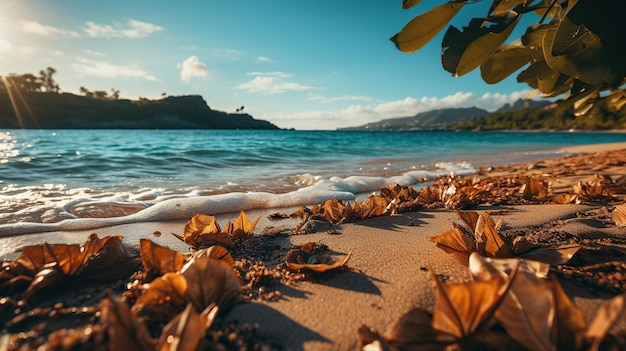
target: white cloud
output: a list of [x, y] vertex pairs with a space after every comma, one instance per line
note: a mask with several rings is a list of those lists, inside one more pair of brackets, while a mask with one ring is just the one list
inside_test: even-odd
[[372, 97], [362, 96], [346, 95], [334, 97], [327, 97], [319, 95], [310, 94], [307, 100], [314, 101], [318, 101], [321, 103], [329, 103], [345, 101], [356, 101], [367, 102], [372, 100]]
[[207, 66], [199, 60], [199, 58], [195, 56], [191, 56], [181, 63], [177, 64], [177, 68], [181, 69], [180, 77], [182, 81], [188, 84], [193, 77], [205, 77], [209, 74], [209, 70]]
[[287, 78], [292, 76], [292, 74], [290, 73], [282, 72], [278, 71], [270, 72], [265, 72], [253, 71], [255, 72], [250, 72], [246, 73], [246, 75], [257, 76], [264, 76], [280, 78]]
[[226, 58], [232, 60], [238, 60], [247, 53], [247, 52], [243, 50], [229, 49], [217, 49], [212, 52], [214, 56]]
[[257, 92], [268, 94], [284, 93], [290, 91], [301, 91], [315, 89], [317, 88], [293, 82], [282, 81], [284, 80], [282, 79], [291, 77], [291, 74], [283, 72], [251, 72], [246, 74], [256, 76], [248, 82], [239, 84], [234, 88], [241, 90], [245, 90], [252, 93]]
[[152, 81], [158, 81], [158, 78], [140, 69], [136, 65], [126, 66], [121, 66], [103, 62], [80, 58], [77, 58], [77, 63], [71, 64], [78, 73], [84, 75], [108, 78], [134, 78]]
[[103, 37], [107, 38], [116, 37], [122, 37], [134, 39], [137, 38], [145, 37], [155, 32], [164, 30], [163, 27], [153, 24], [132, 19], [129, 19], [125, 25], [118, 23], [114, 23], [114, 25], [110, 25], [100, 24], [88, 21], [83, 29], [86, 34], [91, 37]]
[[0, 39], [0, 52], [3, 51], [10, 51], [13, 47], [13, 46], [9, 41], [2, 39]]
[[311, 129], [332, 129], [344, 127], [357, 126], [390, 118], [412, 116], [422, 112], [445, 108], [477, 107], [492, 111], [501, 107], [506, 103], [511, 103], [528, 95], [529, 91], [525, 90], [509, 94], [487, 93], [480, 96], [467, 92], [461, 92], [442, 97], [424, 97], [420, 98], [408, 97], [398, 100], [368, 105], [353, 105], [341, 110], [312, 110], [289, 114], [261, 116], [259, 118], [270, 120], [274, 123], [284, 128]]
[[273, 60], [267, 57], [262, 56], [258, 56], [256, 60], [262, 62], [273, 62]]
[[44, 25], [40, 23], [33, 21], [29, 21], [23, 20], [19, 22], [21, 27], [24, 32], [45, 36], [50, 37], [60, 36], [71, 37], [77, 37], [80, 35], [73, 31], [65, 30], [57, 28], [52, 26]]

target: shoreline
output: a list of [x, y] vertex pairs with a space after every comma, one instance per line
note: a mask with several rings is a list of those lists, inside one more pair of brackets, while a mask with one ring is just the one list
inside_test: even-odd
[[[435, 303], [433, 275], [444, 277], [447, 282], [466, 282], [470, 280], [466, 255], [446, 252], [436, 246], [429, 238], [452, 228], [452, 223], [459, 223], [458, 217], [450, 209], [423, 209], [397, 215], [371, 218], [342, 224], [338, 226], [320, 226], [317, 232], [277, 237], [273, 245], [280, 248], [279, 252], [293, 246], [313, 242], [327, 245], [337, 259], [353, 252], [346, 269], [289, 284], [276, 284], [267, 287], [280, 292], [282, 297], [275, 301], [255, 300], [237, 304], [225, 313], [219, 321], [221, 326], [249, 324], [256, 327], [256, 337], [287, 350], [359, 350], [357, 330], [364, 324], [384, 335], [402, 315], [415, 306], [432, 310]], [[480, 205], [476, 210], [480, 212], [494, 210], [493, 219], [502, 219], [506, 231], [532, 236], [543, 233], [548, 241], [556, 232], [574, 242], [603, 243], [607, 237], [620, 244], [615, 250], [626, 250], [626, 238], [622, 228], [617, 228], [606, 215], [618, 204], [624, 204], [625, 194], [617, 194], [619, 201], [561, 205], [553, 204]], [[559, 150], [569, 156], [536, 160], [529, 163], [504, 165], [481, 171], [470, 177], [507, 179], [515, 176], [542, 177], [550, 182], [555, 194], [568, 193], [579, 182], [592, 180], [595, 173], [607, 175], [614, 180], [626, 173], [626, 143], [566, 147]], [[0, 248], [16, 247], [45, 240], [49, 242], [80, 243], [91, 233], [96, 233], [101, 237], [107, 235], [123, 235], [126, 243], [136, 247], [140, 238], [148, 238], [159, 244], [187, 253], [190, 248], [168, 232], [182, 233], [186, 220], [124, 224], [85, 231], [58, 231], [0, 238]], [[589, 321], [610, 294], [575, 281], [564, 279], [559, 275], [565, 290]], [[268, 210], [245, 211], [250, 218], [262, 217], [255, 232], [261, 237], [264, 228], [292, 228], [296, 219], [273, 221], [266, 218]], [[626, 316], [622, 314], [612, 331], [626, 334]], [[232, 213], [216, 216], [219, 224], [233, 218]], [[620, 261], [626, 263], [626, 254]]]

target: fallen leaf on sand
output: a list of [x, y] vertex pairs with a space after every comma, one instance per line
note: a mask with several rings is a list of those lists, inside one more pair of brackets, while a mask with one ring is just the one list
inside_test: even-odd
[[613, 210], [612, 214], [612, 218], [615, 224], [619, 226], [626, 226], [626, 204], [623, 204], [618, 206]]
[[313, 253], [297, 249], [295, 250], [291, 250], [287, 255], [286, 261], [287, 265], [290, 270], [300, 270], [304, 269], [316, 272], [324, 272], [345, 266], [349, 259], [352, 253], [352, 250], [343, 260], [339, 261], [333, 262], [331, 258], [321, 253]]

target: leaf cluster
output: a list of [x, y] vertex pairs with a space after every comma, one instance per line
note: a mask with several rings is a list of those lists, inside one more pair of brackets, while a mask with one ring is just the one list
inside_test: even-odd
[[[576, 115], [583, 115], [591, 109], [595, 102], [605, 98], [611, 106], [620, 109], [626, 102], [626, 93], [622, 87], [626, 76], [626, 66], [625, 53], [621, 39], [626, 35], [626, 26], [616, 26], [626, 9], [626, 3], [607, 0], [492, 0], [484, 18], [473, 18], [461, 30], [453, 26], [449, 26], [442, 40], [442, 64], [444, 69], [456, 76], [461, 76], [479, 67], [484, 81], [494, 85], [524, 67], [517, 77], [518, 82], [526, 84], [547, 97], [555, 97], [567, 93], [565, 104], [573, 106]], [[410, 53], [420, 49], [440, 32], [471, 0], [454, 0], [438, 6], [412, 19], [391, 39], [402, 52]], [[541, 16], [536, 24], [530, 25], [519, 39], [505, 44], [522, 16]], [[403, 8], [410, 8], [421, 1], [403, 2]]]
[[494, 338], [496, 323], [505, 330], [508, 344], [513, 340], [529, 350], [597, 350], [602, 342], [611, 344], [609, 331], [625, 309], [626, 295], [618, 295], [601, 306], [593, 320], [588, 322], [580, 309], [574, 304], [563, 290], [557, 279], [548, 277], [546, 264], [514, 258], [504, 259], [494, 259], [484, 258], [477, 253], [470, 255], [470, 271], [474, 280], [468, 283], [443, 283], [435, 275], [434, 279], [436, 287], [434, 310], [432, 314], [422, 308], [414, 308], [399, 319], [384, 337], [364, 325], [360, 328], [358, 334], [364, 350], [440, 350], [448, 348], [459, 349], [482, 349], [501, 348], [502, 339]]
[[455, 212], [463, 222], [464, 226], [453, 223], [453, 229], [445, 231], [431, 238], [431, 240], [444, 250], [450, 250], [470, 254], [476, 252], [482, 256], [493, 258], [511, 258], [515, 256], [546, 263], [553, 266], [563, 264], [569, 261], [580, 249], [580, 245], [568, 245], [554, 248], [542, 247], [530, 243], [523, 237], [516, 237], [513, 241], [499, 233], [502, 223], [500, 219], [496, 224], [488, 212], [479, 213], [471, 211], [466, 212], [455, 210]]

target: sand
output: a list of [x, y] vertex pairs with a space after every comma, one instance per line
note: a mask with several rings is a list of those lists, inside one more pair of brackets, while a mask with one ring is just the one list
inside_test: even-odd
[[[311, 242], [326, 244], [339, 259], [352, 252], [347, 268], [318, 277], [311, 281], [302, 281], [276, 287], [284, 296], [278, 301], [252, 301], [240, 303], [224, 314], [220, 322], [224, 325], [249, 323], [258, 327], [258, 335], [261, 339], [279, 346], [285, 350], [359, 350], [357, 329], [364, 324], [383, 334], [405, 313], [415, 306], [432, 310], [434, 303], [433, 274], [453, 282], [470, 281], [467, 255], [443, 252], [429, 238], [451, 228], [453, 222], [460, 222], [452, 210], [438, 209], [403, 213], [398, 215], [373, 218], [340, 225], [337, 230], [290, 236], [281, 239], [280, 245], [284, 247]], [[549, 224], [551, 233], [567, 233], [581, 240], [598, 240], [608, 237], [614, 238], [620, 249], [626, 248], [626, 229], [602, 222], [602, 216], [616, 204], [599, 203], [595, 204], [541, 205], [523, 205], [477, 208], [478, 212], [489, 210], [507, 210], [494, 215], [494, 219], [502, 219], [507, 230], [518, 230], [532, 234]], [[500, 167], [481, 173], [482, 177], [521, 173], [540, 174], [550, 179], [558, 192], [565, 192], [579, 181], [592, 179], [595, 173], [607, 174], [615, 177], [626, 174], [626, 164], [597, 164], [593, 162], [626, 156], [626, 143], [564, 148], [562, 152], [573, 155], [559, 161], [545, 160], [526, 165], [513, 165]], [[185, 221], [130, 224], [80, 232], [55, 232], [0, 239], [1, 256], [22, 245], [40, 241], [81, 243], [93, 231], [101, 236], [121, 234], [129, 244], [136, 245], [139, 238], [147, 237], [158, 243], [185, 252], [188, 247], [167, 232], [182, 233]], [[564, 288], [590, 320], [599, 305], [612, 295], [569, 282], [565, 282]], [[274, 222], [264, 218], [258, 227], [293, 227], [293, 220]], [[626, 316], [622, 316], [613, 330], [626, 333]], [[567, 163], [577, 164], [573, 169], [567, 169]], [[258, 213], [252, 211], [248, 214], [252, 217]]]

